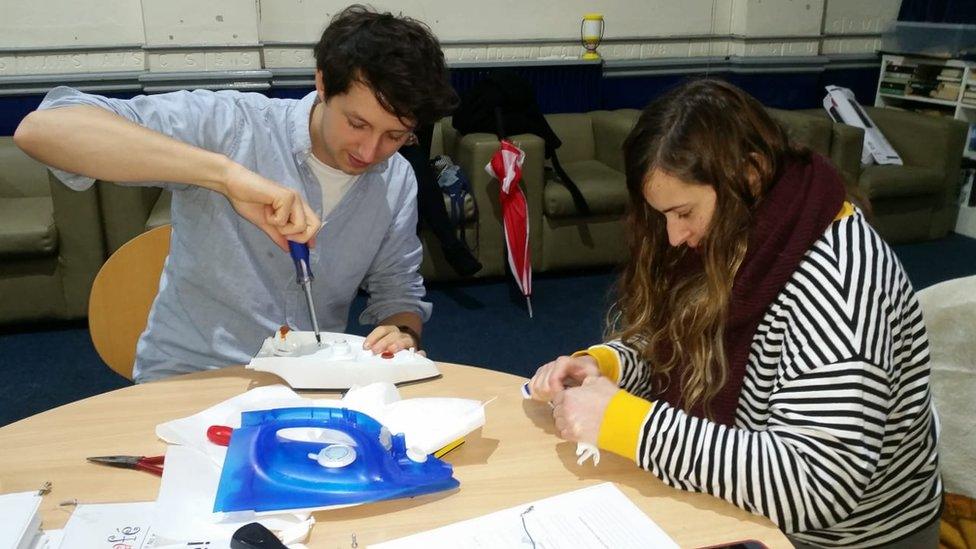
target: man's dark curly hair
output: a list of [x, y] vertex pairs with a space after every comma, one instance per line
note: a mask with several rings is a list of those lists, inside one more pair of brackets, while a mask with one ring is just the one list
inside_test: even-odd
[[347, 92], [353, 81], [359, 81], [371, 88], [381, 106], [402, 120], [415, 121], [418, 126], [429, 124], [452, 112], [458, 102], [458, 98], [450, 83], [444, 56], [437, 39], [426, 25], [409, 17], [377, 12], [363, 5], [352, 5], [337, 14], [331, 21], [314, 49], [317, 69], [322, 70], [325, 87], [325, 100]]

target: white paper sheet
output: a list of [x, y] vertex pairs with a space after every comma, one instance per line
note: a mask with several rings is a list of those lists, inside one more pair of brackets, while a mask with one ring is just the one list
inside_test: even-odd
[[59, 549], [63, 538], [63, 529], [58, 529], [54, 530], [46, 530], [42, 532], [43, 542], [35, 549]]
[[41, 519], [38, 511], [42, 498], [37, 492], [22, 492], [0, 495], [0, 545], [0, 549], [28, 549], [34, 546], [35, 540], [40, 534]]
[[376, 549], [421, 549], [436, 548], [479, 549], [532, 548], [534, 539], [535, 547], [548, 549], [612, 548], [617, 549], [678, 548], [677, 544], [617, 488], [611, 483], [605, 483], [514, 507], [440, 528], [369, 546]]
[[93, 549], [113, 549], [124, 546], [133, 549], [146, 549], [153, 546], [150, 543], [152, 538], [151, 517], [155, 502], [137, 502], [139, 503], [81, 504], [76, 506], [63, 530], [60, 547], [64, 549], [80, 548]]
[[315, 520], [308, 513], [280, 513], [258, 517], [251, 513], [241, 513], [233, 515], [213, 513], [213, 506], [220, 475], [220, 467], [212, 462], [207, 456], [192, 448], [181, 446], [170, 446], [167, 450], [163, 477], [152, 518], [153, 529], [162, 542], [184, 542], [198, 540], [227, 543], [238, 528], [250, 522], [259, 522], [280, 536], [286, 544], [303, 542]]

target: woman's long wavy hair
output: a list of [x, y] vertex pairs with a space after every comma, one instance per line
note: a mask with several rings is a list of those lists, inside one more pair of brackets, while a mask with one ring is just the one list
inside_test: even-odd
[[[630, 259], [619, 281], [617, 301], [607, 317], [607, 336], [619, 338], [640, 350], [652, 369], [653, 393], [660, 395], [675, 381], [680, 382], [682, 405], [686, 410], [700, 403], [709, 417], [709, 404], [726, 382], [728, 363], [723, 340], [734, 277], [746, 253], [750, 224], [757, 205], [790, 159], [809, 159], [809, 152], [792, 146], [785, 132], [766, 112], [759, 102], [738, 88], [722, 81], [705, 79], [688, 82], [647, 105], [623, 146], [630, 207], [627, 221]], [[669, 246], [665, 217], [646, 202], [643, 189], [653, 171], [659, 171], [689, 183], [713, 186], [717, 198], [714, 214], [698, 250]], [[684, 268], [687, 253], [700, 253], [703, 270]]]

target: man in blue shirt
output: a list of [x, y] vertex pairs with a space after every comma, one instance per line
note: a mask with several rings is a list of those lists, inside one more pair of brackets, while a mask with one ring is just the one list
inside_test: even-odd
[[416, 182], [410, 166], [396, 151], [410, 138], [416, 125], [432, 123], [452, 110], [456, 101], [439, 43], [424, 24], [354, 5], [335, 16], [316, 46], [316, 90], [300, 100], [271, 99], [259, 94], [197, 90], [119, 100], [87, 94], [63, 87], [50, 91], [37, 111], [26, 116], [15, 133], [15, 142], [28, 154], [45, 163], [72, 189], [86, 189], [97, 179], [121, 183], [159, 185], [173, 191], [171, 248], [146, 328], [138, 343], [134, 375], [137, 382], [247, 362], [280, 325], [310, 330], [304, 295], [294, 279], [294, 266], [287, 253], [287, 240], [309, 243], [316, 307], [323, 331], [344, 332], [350, 304], [361, 286], [370, 296], [359, 322], [377, 324], [365, 343], [375, 353], [418, 347], [421, 327], [430, 314], [419, 269], [423, 251], [416, 235]]

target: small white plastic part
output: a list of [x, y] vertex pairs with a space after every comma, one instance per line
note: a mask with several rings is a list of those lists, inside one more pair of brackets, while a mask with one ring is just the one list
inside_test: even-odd
[[272, 339], [272, 346], [273, 354], [277, 356], [293, 356], [299, 353], [301, 346], [297, 338], [293, 335], [289, 338], [290, 330], [277, 330]]
[[598, 465], [600, 458], [600, 451], [596, 446], [585, 443], [578, 443], [576, 451], [576, 454], [578, 458], [577, 463], [579, 465], [583, 465], [588, 459], [592, 458], [594, 466]]
[[332, 344], [332, 353], [334, 357], [345, 357], [351, 355], [352, 352], [350, 344], [345, 340], [340, 340]]
[[382, 426], [380, 431], [379, 440], [380, 444], [388, 451], [392, 448], [392, 436], [389, 430], [386, 426]]
[[407, 457], [412, 461], [416, 463], [423, 463], [427, 461], [428, 456], [421, 451], [411, 448], [407, 448], [406, 453]]
[[356, 452], [354, 448], [345, 444], [333, 444], [323, 448], [317, 453], [309, 453], [308, 457], [316, 461], [322, 466], [328, 468], [340, 468], [348, 465], [355, 461], [356, 457]]

